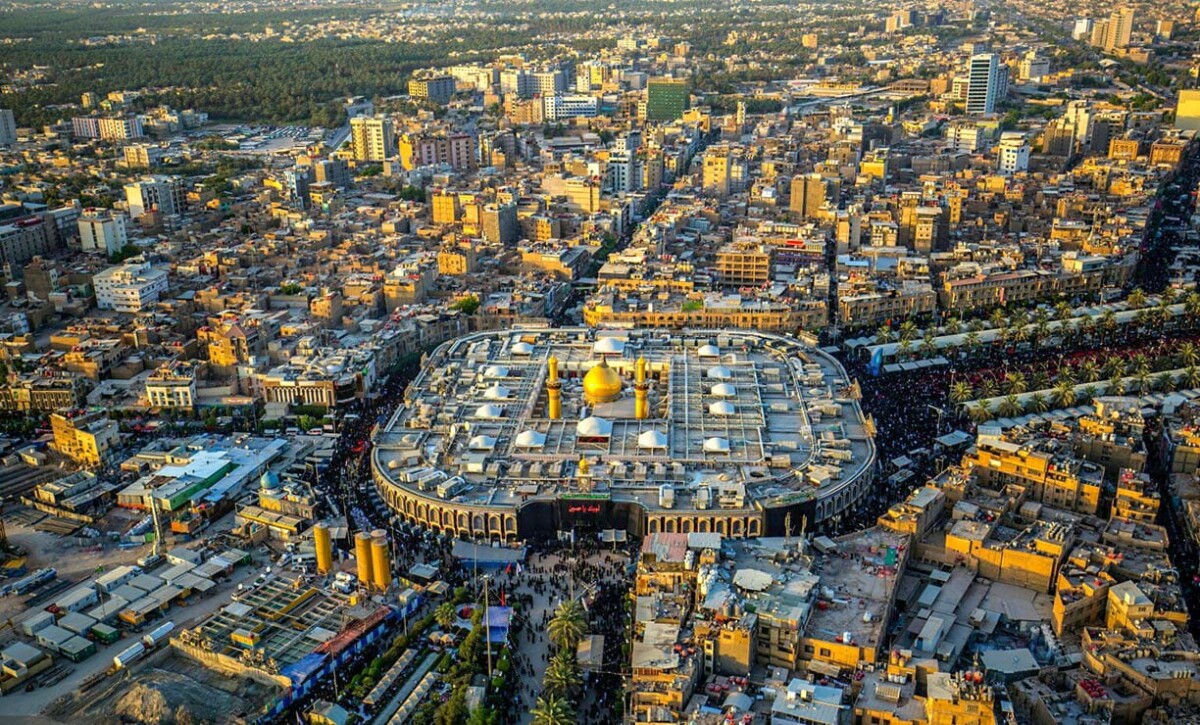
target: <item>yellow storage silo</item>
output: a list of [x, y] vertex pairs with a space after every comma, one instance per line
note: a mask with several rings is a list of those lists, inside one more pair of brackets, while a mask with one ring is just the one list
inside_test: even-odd
[[372, 585], [372, 568], [371, 539], [369, 534], [361, 531], [355, 535], [355, 554], [357, 566], [357, 572], [358, 578], [361, 584], [368, 587]]
[[317, 571], [320, 574], [327, 574], [332, 570], [333, 564], [332, 544], [331, 535], [328, 526], [323, 523], [317, 523], [314, 527], [314, 537]]
[[387, 591], [391, 585], [392, 579], [390, 552], [386, 532], [381, 529], [373, 532], [371, 540], [373, 581], [376, 588], [380, 591]]

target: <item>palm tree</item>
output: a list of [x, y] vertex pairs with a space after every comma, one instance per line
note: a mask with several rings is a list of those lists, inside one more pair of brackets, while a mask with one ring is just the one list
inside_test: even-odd
[[1131, 358], [1128, 368], [1134, 375], [1146, 373], [1148, 374], [1151, 370], [1151, 363], [1146, 355], [1139, 353]]
[[1152, 386], [1156, 389], [1162, 392], [1169, 393], [1174, 389], [1175, 381], [1173, 375], [1169, 372], [1162, 372], [1152, 378]]
[[1200, 369], [1195, 366], [1189, 366], [1183, 371], [1182, 380], [1189, 388], [1197, 387], [1200, 383]]
[[1150, 391], [1151, 387], [1151, 376], [1149, 370], [1145, 371], [1138, 371], [1132, 376], [1134, 386], [1140, 394], [1144, 395]]
[[1184, 312], [1189, 321], [1193, 326], [1200, 317], [1200, 292], [1191, 292], [1184, 298]]
[[1102, 370], [1104, 376], [1111, 377], [1118, 377], [1122, 375], [1125, 369], [1125, 363], [1121, 357], [1110, 357], [1104, 362]]
[[1182, 365], [1186, 367], [1191, 367], [1200, 364], [1200, 351], [1194, 343], [1190, 342], [1184, 342], [1179, 347], [1177, 351], [1177, 358]]
[[1135, 288], [1129, 295], [1126, 301], [1130, 309], [1136, 309], [1144, 307], [1147, 301], [1147, 297], [1145, 292], [1139, 288]]
[[981, 341], [979, 332], [975, 330], [969, 330], [965, 337], [964, 341], [968, 354], [973, 355], [978, 350]]
[[1001, 308], [995, 308], [992, 312], [989, 318], [992, 328], [1000, 329], [1006, 326], [1007, 316]]
[[901, 342], [914, 340], [918, 335], [918, 329], [915, 323], [911, 320], [907, 320], [902, 323], [899, 329], [899, 339]]
[[550, 639], [556, 646], [573, 650], [575, 646], [584, 634], [585, 622], [584, 612], [580, 604], [576, 600], [570, 599], [560, 604], [556, 609], [554, 615], [549, 624], [547, 631]]
[[977, 403], [972, 405], [968, 406], [967, 412], [971, 420], [977, 423], [983, 423], [992, 419], [992, 411], [985, 405], [981, 403]]
[[971, 399], [973, 392], [970, 384], [964, 381], [954, 382], [950, 389], [949, 398], [954, 404], [961, 404]]
[[1017, 309], [1009, 315], [1010, 325], [1016, 327], [1024, 327], [1028, 321], [1028, 313], [1023, 309]]
[[957, 335], [961, 330], [961, 321], [956, 317], [951, 317], [946, 322], [944, 326], [945, 333], [949, 335]]
[[890, 342], [894, 339], [894, 334], [890, 325], [883, 325], [875, 332], [875, 339], [878, 344], [886, 344]]
[[921, 354], [925, 357], [933, 357], [938, 350], [932, 330], [927, 330], [923, 339], [919, 347]]
[[1085, 317], [1078, 321], [1077, 329], [1082, 339], [1089, 339], [1094, 335], [1096, 323], [1092, 317]]
[[449, 629], [457, 620], [457, 613], [454, 605], [449, 602], [445, 602], [438, 607], [434, 612], [435, 620], [442, 629]]
[[1069, 365], [1063, 365], [1058, 371], [1055, 377], [1056, 382], [1061, 382], [1066, 381], [1073, 385], [1075, 384], [1075, 372]]
[[1120, 375], [1114, 375], [1108, 382], [1107, 390], [1105, 391], [1107, 395], [1122, 395], [1125, 391], [1126, 387], [1124, 377]]
[[1052, 394], [1056, 404], [1062, 407], [1070, 407], [1076, 400], [1076, 394], [1074, 386], [1070, 381], [1061, 381], [1054, 388]]
[[1179, 292], [1177, 288], [1168, 285], [1160, 294], [1160, 304], [1172, 305], [1177, 301]]
[[1007, 393], [1020, 395], [1028, 390], [1028, 384], [1025, 375], [1019, 371], [1015, 371], [1006, 376], [1004, 388]]
[[1055, 314], [1058, 320], [1063, 321], [1070, 319], [1073, 315], [1073, 310], [1070, 304], [1065, 301], [1060, 301], [1055, 307]]
[[582, 678], [574, 650], [560, 649], [551, 660], [544, 674], [543, 683], [546, 692], [569, 698], [575, 693], [582, 684]]
[[1080, 402], [1091, 401], [1096, 397], [1098, 391], [1098, 387], [1092, 384], [1088, 384], [1079, 392], [1079, 398]]
[[1049, 409], [1049, 403], [1044, 395], [1040, 392], [1034, 392], [1027, 402], [1027, 411], [1035, 413], [1042, 413]]
[[574, 725], [576, 718], [575, 712], [566, 699], [553, 694], [547, 694], [538, 698], [535, 705], [531, 711], [533, 725]]
[[996, 382], [993, 378], [985, 377], [981, 381], [977, 390], [977, 397], [984, 399], [995, 397], [998, 391], [998, 387]]
[[1040, 347], [1041, 343], [1048, 337], [1049, 331], [1049, 323], [1044, 320], [1038, 320], [1029, 334], [1035, 347]]
[[1106, 335], [1110, 335], [1116, 329], [1117, 323], [1115, 313], [1110, 309], [1103, 312], [1097, 320], [1097, 327]]
[[1082, 363], [1079, 368], [1079, 376], [1085, 382], [1092, 383], [1097, 381], [1101, 378], [1099, 366], [1094, 359], [1089, 358]]
[[1043, 390], [1051, 387], [1049, 375], [1043, 370], [1039, 369], [1034, 371], [1028, 382], [1028, 388], [1034, 390]]
[[1023, 411], [1023, 407], [1015, 394], [1007, 394], [1000, 402], [998, 406], [998, 413], [1004, 417], [1012, 417], [1018, 415]]
[[911, 339], [904, 339], [902, 338], [899, 343], [898, 350], [898, 356], [902, 359], [908, 359], [911, 355], [912, 347], [912, 343]]
[[967, 330], [975, 332], [980, 332], [987, 328], [986, 323], [982, 320], [978, 318], [973, 318], [967, 322]]

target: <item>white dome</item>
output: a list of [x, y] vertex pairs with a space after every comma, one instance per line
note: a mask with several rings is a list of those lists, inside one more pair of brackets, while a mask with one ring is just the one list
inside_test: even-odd
[[700, 357], [720, 357], [720, 350], [714, 345], [710, 344], [706, 344], [697, 349], [697, 355]]
[[719, 383], [711, 387], [710, 392], [712, 396], [719, 397], [736, 397], [736, 388], [734, 385], [727, 383]]
[[728, 453], [730, 450], [730, 445], [727, 439], [720, 437], [710, 437], [704, 441], [703, 447], [705, 452], [714, 453]]
[[492, 385], [485, 390], [483, 394], [484, 398], [490, 400], [507, 400], [510, 396], [510, 389], [501, 385]]
[[491, 365], [486, 368], [483, 374], [485, 378], [494, 379], [508, 377], [509, 371], [507, 367], [499, 365]]
[[510, 349], [513, 355], [527, 356], [532, 354], [533, 350], [533, 346], [531, 344], [524, 342], [519, 342], [512, 345]]
[[497, 440], [493, 437], [485, 435], [479, 435], [470, 439], [468, 446], [471, 450], [490, 450], [494, 448]]
[[576, 432], [579, 437], [610, 437], [612, 429], [612, 422], [596, 416], [590, 416], [578, 422]]
[[531, 430], [526, 430], [517, 435], [514, 445], [519, 448], [543, 448], [546, 438], [545, 434]]
[[638, 438], [638, 447], [645, 449], [657, 449], [666, 448], [667, 444], [667, 436], [662, 432], [655, 430], [648, 430], [640, 434]]
[[710, 404], [708, 408], [710, 415], [719, 416], [733, 416], [736, 412], [735, 406], [730, 402], [722, 400]]
[[712, 379], [726, 380], [732, 378], [733, 374], [731, 370], [724, 366], [719, 365], [708, 369], [706, 374], [707, 378]]
[[604, 337], [597, 340], [593, 347], [593, 352], [597, 354], [619, 354], [623, 353], [625, 346], [624, 341], [611, 337]]
[[504, 408], [494, 404], [485, 404], [476, 409], [473, 417], [481, 419], [494, 419], [503, 417]]

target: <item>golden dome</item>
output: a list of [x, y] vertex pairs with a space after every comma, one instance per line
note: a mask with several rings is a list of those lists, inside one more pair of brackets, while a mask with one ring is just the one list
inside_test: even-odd
[[589, 370], [583, 379], [585, 401], [590, 404], [604, 403], [616, 400], [621, 396], [623, 381], [618, 372], [608, 366], [606, 361], [602, 359], [600, 363]]

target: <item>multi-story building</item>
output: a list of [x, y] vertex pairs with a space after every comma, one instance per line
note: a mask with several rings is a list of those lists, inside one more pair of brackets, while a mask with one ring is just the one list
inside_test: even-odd
[[130, 313], [141, 312], [157, 302], [161, 294], [168, 289], [168, 272], [164, 269], [154, 267], [145, 261], [130, 261], [125, 264], [111, 267], [95, 275], [93, 279], [98, 309]]
[[70, 417], [56, 413], [50, 416], [51, 427], [54, 437], [54, 449], [82, 465], [91, 468], [99, 467], [107, 458], [111, 449], [119, 444], [120, 435], [117, 423], [109, 419], [105, 411]]
[[737, 241], [726, 245], [716, 252], [715, 261], [715, 280], [718, 285], [731, 288], [742, 287], [762, 287], [771, 281], [774, 261], [774, 250], [772, 246], [752, 241]]
[[549, 122], [575, 118], [591, 118], [598, 116], [599, 106], [599, 100], [595, 96], [583, 95], [570, 95], [552, 94], [541, 96], [543, 105], [543, 114], [544, 120]]
[[973, 55], [969, 61], [966, 111], [969, 116], [994, 113], [998, 103], [1003, 99], [1007, 92], [1007, 67], [1001, 64], [998, 55], [991, 53]]
[[194, 408], [196, 397], [196, 368], [194, 363], [186, 361], [174, 361], [156, 369], [146, 380], [145, 388], [148, 405], [153, 408], [190, 410]]
[[988, 437], [979, 439], [974, 449], [963, 457], [963, 465], [974, 472], [980, 482], [989, 488], [1000, 489], [1008, 485], [1016, 485], [1025, 489], [1029, 499], [1054, 507], [1086, 514], [1094, 514], [1098, 510], [1100, 494], [1103, 488], [1103, 470], [1099, 465], [1076, 458], [1063, 442], [1055, 439], [1037, 437], [1019, 442]]
[[794, 177], [791, 181], [789, 210], [804, 220], [816, 218], [824, 212], [827, 199], [827, 181], [819, 174], [814, 173]]
[[648, 80], [645, 118], [649, 121], [671, 121], [681, 118], [689, 106], [689, 90], [687, 81], [683, 79], [665, 78], [658, 78]]
[[409, 97], [418, 100], [425, 100], [438, 105], [444, 105], [450, 101], [456, 90], [456, 80], [454, 76], [448, 74], [440, 75], [424, 75], [415, 77], [408, 82]]
[[[356, 161], [381, 162], [395, 155], [397, 149], [393, 123], [390, 118], [359, 116], [350, 120], [352, 153]], [[453, 85], [453, 79], [448, 77], [449, 84]]]
[[7, 265], [21, 265], [38, 256], [50, 255], [59, 245], [59, 234], [56, 226], [48, 215], [30, 215], [9, 220], [0, 226], [0, 263]]
[[141, 120], [135, 116], [128, 117], [101, 117], [98, 123], [99, 137], [103, 140], [128, 140], [142, 138], [144, 135]]
[[125, 215], [119, 212], [97, 209], [86, 209], [81, 215], [78, 222], [81, 249], [86, 252], [96, 251], [112, 255], [122, 249], [127, 243]]
[[431, 134], [404, 134], [399, 140], [399, 154], [403, 168], [409, 170], [421, 167], [446, 164], [458, 171], [472, 171], [478, 168], [476, 136], [467, 133]]
[[156, 175], [144, 177], [124, 186], [128, 212], [135, 220], [151, 210], [165, 216], [181, 215], [185, 210], [186, 196], [183, 183], [180, 177]]
[[1005, 132], [1001, 136], [997, 150], [997, 169], [1000, 174], [1011, 175], [1028, 171], [1030, 154], [1030, 147], [1024, 134], [1016, 132]]
[[16, 124], [14, 115], [12, 109], [0, 109], [0, 144], [6, 145], [15, 143], [17, 139]]

